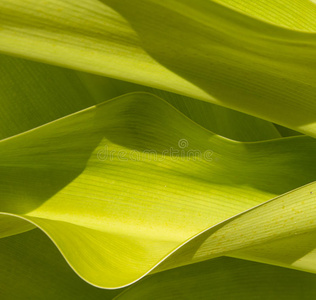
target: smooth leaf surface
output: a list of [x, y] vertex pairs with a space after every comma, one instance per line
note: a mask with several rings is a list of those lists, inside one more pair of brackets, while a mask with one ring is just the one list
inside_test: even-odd
[[[168, 1], [148, 0], [84, 0], [79, 2], [72, 0], [0, 0], [0, 52], [69, 68], [65, 69], [2, 55], [0, 59], [0, 197], [0, 253], [1, 271], [0, 297], [22, 298], [110, 299], [121, 292], [94, 289], [76, 277], [56, 250], [56, 246], [74, 271], [89, 283], [105, 288], [117, 288], [139, 281], [119, 295], [118, 299], [196, 299], [212, 298], [243, 299], [276, 298], [280, 299], [315, 298], [314, 281], [316, 270], [316, 226], [315, 139], [304, 136], [281, 138], [301, 132], [316, 137], [315, 66], [316, 4], [307, 0], [268, 0], [256, 2], [249, 0], [172, 0]], [[130, 91], [139, 90], [155, 94], [137, 93], [102, 102]], [[158, 97], [164, 98], [187, 116], [182, 115]], [[68, 69], [80, 70], [103, 76], [77, 72]], [[239, 141], [225, 139], [217, 134]]]
[[78, 76], [74, 71], [47, 65], [5, 55], [0, 55], [0, 97], [1, 101], [0, 112], [0, 139], [9, 137], [42, 125], [95, 104], [94, 100], [85, 88]]
[[187, 266], [165, 271], [145, 278], [129, 288], [124, 292], [118, 295], [115, 299], [119, 300], [123, 299], [130, 300], [139, 299], [148, 300], [161, 299], [165, 300], [182, 299], [223, 299], [227, 300], [280, 299], [289, 300], [304, 299], [308, 300], [316, 297], [315, 282], [316, 278], [315, 274], [310, 274], [293, 270], [241, 260], [223, 257]]
[[[235, 142], [215, 135], [196, 124], [157, 97], [144, 93], [136, 93], [121, 97], [0, 142], [1, 172], [1, 210], [14, 228], [13, 219], [19, 216], [33, 223], [48, 234], [77, 273], [88, 281], [98, 286], [112, 288], [126, 285], [140, 278], [185, 241], [203, 230], [276, 196], [315, 180], [315, 139], [304, 136], [253, 143]], [[214, 255], [223, 255], [223, 249], [211, 252], [207, 248], [202, 259]], [[240, 250], [233, 242], [225, 250]], [[178, 262], [172, 266], [192, 261]]]
[[266, 0], [257, 2], [249, 0], [245, 0], [241, 1], [237, 0], [213, 0], [213, 1], [234, 9], [262, 20], [279, 26], [299, 31], [311, 32], [316, 33], [315, 5], [315, 1], [311, 0], [309, 1], [302, 0], [298, 1], [291, 1], [290, 5], [283, 0]]
[[[315, 32], [316, 6], [308, 0], [278, 1], [264, 1], [263, 12], [259, 12], [254, 3], [238, 1], [218, 2], [202, 0], [195, 1], [181, 0], [168, 1], [144, 0], [127, 1], [101, 0], [68, 1], [54, 0], [44, 1], [0, 0], [1, 20], [0, 51], [50, 63], [138, 83], [178, 93], [211, 102], [256, 116], [316, 137], [315, 117], [316, 105], [314, 100], [316, 95], [315, 79]], [[264, 11], [274, 11], [269, 17], [263, 17]]]
[[1, 268], [0, 277], [0, 295], [1, 299], [9, 299], [20, 300], [31, 299], [36, 300], [49, 299], [78, 299], [83, 300], [98, 299], [107, 300], [122, 292], [122, 290], [111, 291], [98, 289], [80, 279], [67, 264], [56, 248], [51, 242], [39, 229], [35, 229], [26, 233], [6, 238], [0, 239], [0, 264]]
[[315, 250], [316, 246], [315, 241], [315, 203], [316, 205], [315, 193], [316, 183], [315, 182], [290, 192], [234, 217], [207, 230], [183, 246], [180, 251], [176, 252], [165, 261], [159, 268], [168, 268], [168, 265], [180, 264], [184, 261], [186, 265], [189, 261], [194, 262], [208, 258], [212, 258], [220, 255], [225, 255], [298, 269], [315, 273], [316, 267]]
[[111, 89], [116, 91], [115, 97], [126, 93], [137, 92], [147, 92], [155, 95], [163, 99], [194, 121], [205, 128], [219, 135], [238, 141], [258, 141], [278, 138], [282, 137], [279, 132], [272, 123], [246, 114], [207, 102], [160, 90], [127, 82], [121, 81], [86, 73], [78, 72], [79, 76], [90, 92], [95, 94], [95, 98], [102, 102], [107, 98], [109, 88], [107, 84], [111, 83]]
[[166, 271], [145, 278], [129, 288], [111, 291], [98, 289], [86, 283], [74, 274], [54, 245], [37, 229], [22, 235], [18, 235], [0, 240], [0, 259], [1, 263], [0, 284], [0, 294], [3, 299], [70, 299], [113, 299], [117, 295], [117, 299], [200, 299], [213, 298], [236, 299], [265, 299], [269, 298], [288, 299], [310, 299], [315, 297], [315, 275], [277, 267], [224, 257]]
[[93, 105], [129, 92], [145, 91], [155, 94], [163, 98], [193, 120], [211, 131], [232, 139], [244, 141], [253, 141], [267, 139], [279, 138], [280, 136], [271, 123], [225, 108], [209, 103], [159, 90], [82, 72], [76, 72], [63, 68], [56, 67], [19, 58], [12, 57], [5, 55], [0, 55], [0, 95], [1, 99], [0, 122], [1, 127], [0, 138], [4, 138], [15, 135]]

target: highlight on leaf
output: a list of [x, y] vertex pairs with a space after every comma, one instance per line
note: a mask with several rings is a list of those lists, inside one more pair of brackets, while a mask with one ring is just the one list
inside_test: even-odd
[[258, 1], [204, 0], [190, 1], [122, 0], [44, 1], [0, 0], [0, 279], [0, 296], [4, 299], [219, 299], [315, 299], [316, 261], [316, 140], [315, 63], [316, 5], [310, 0], [276, 0]]

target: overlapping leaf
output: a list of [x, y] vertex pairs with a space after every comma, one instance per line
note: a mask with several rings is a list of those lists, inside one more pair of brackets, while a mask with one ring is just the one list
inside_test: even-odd
[[11, 220], [16, 215], [28, 220], [45, 231], [55, 243], [77, 273], [93, 284], [108, 288], [126, 285], [136, 280], [152, 269], [165, 256], [197, 233], [205, 229], [273, 197], [315, 180], [315, 140], [306, 136], [254, 143], [239, 143], [217, 136], [195, 124], [160, 99], [149, 94], [135, 93], [110, 101], [9, 139], [0, 142], [1, 171], [1, 210], [6, 213], [3, 217]]
[[118, 295], [115, 299], [125, 299], [131, 300], [142, 299], [146, 300], [157, 299], [169, 300], [178, 299], [197, 299], [201, 300], [208, 299], [242, 300], [263, 299], [282, 299], [286, 300], [291, 299], [311, 299], [315, 298], [315, 275], [288, 269], [224, 257], [207, 261], [159, 273], [148, 277], [137, 283]]
[[[245, 280], [255, 289], [263, 289], [273, 283], [258, 285], [259, 280], [283, 275], [282, 288], [271, 288], [271, 297], [313, 299], [315, 291], [311, 288], [305, 293], [299, 289], [313, 284], [316, 275], [249, 262], [251, 260], [315, 273], [315, 182], [315, 140], [304, 136], [253, 143], [240, 143], [220, 137], [195, 124], [157, 97], [143, 93], [130, 94], [71, 115], [69, 114], [131, 90], [145, 90], [160, 96], [201, 125], [224, 136], [243, 141], [274, 139], [280, 136], [275, 127], [269, 122], [183, 96], [27, 61], [1, 56], [0, 74], [1, 78], [0, 138], [6, 138], [44, 124], [48, 124], [0, 142], [0, 237], [6, 237], [38, 227], [49, 236], [75, 271], [88, 282], [101, 287], [114, 288], [130, 284], [148, 273], [156, 273], [120, 295], [118, 299], [155, 299], [157, 283], [165, 288], [160, 299], [193, 298], [202, 299], [210, 295], [238, 299], [257, 298], [256, 292], [245, 287]], [[0, 51], [7, 53], [134, 82], [219, 104], [283, 125], [315, 137], [315, 52], [316, 6], [308, 0], [283, 1], [265, 1], [259, 6], [251, 1], [126, 0], [42, 1], [0, 0]], [[3, 276], [7, 276], [19, 244], [29, 245], [40, 238], [37, 231], [2, 239]], [[65, 282], [60, 291], [50, 291], [46, 296], [89, 298], [90, 290], [81, 284], [80, 292], [72, 290], [76, 281], [67, 270], [64, 277]], [[27, 270], [25, 266], [11, 277], [1, 293], [7, 298], [14, 281]], [[19, 286], [30, 283], [27, 296], [38, 298], [46, 294], [43, 288], [33, 290], [34, 282], [27, 280]], [[44, 268], [36, 262], [36, 252], [28, 252], [29, 266], [43, 273]], [[47, 281], [40, 280], [45, 287], [61, 284], [53, 273], [47, 274]], [[228, 277], [241, 273], [242, 268], [249, 272], [237, 286]], [[249, 260], [225, 259], [204, 261], [222, 255]], [[115, 294], [92, 292], [91, 297], [111, 297]], [[286, 128], [276, 127], [282, 135], [296, 135]], [[43, 247], [50, 257], [51, 249], [47, 242]], [[224, 279], [230, 288], [222, 291]]]
[[[2, 52], [9, 53], [64, 66], [148, 85], [176, 92], [229, 107], [283, 125], [310, 135], [315, 136], [315, 98], [316, 94], [315, 81], [315, 32], [316, 6], [308, 0], [283, 1], [266, 1], [262, 14], [250, 0], [245, 5], [238, 1], [234, 6], [234, 1], [219, 3], [204, 0], [194, 1], [183, 0], [163, 2], [152, 0], [121, 1], [105, 0], [64, 1], [58, 0], [42, 1], [0, 0], [1, 17], [0, 48]], [[270, 17], [263, 17], [264, 11], [274, 11]], [[280, 10], [285, 5], [286, 11]], [[307, 12], [309, 17], [303, 19]]]
[[83, 300], [98, 299], [107, 300], [122, 292], [122, 290], [111, 291], [98, 289], [80, 279], [67, 264], [58, 251], [39, 229], [35, 229], [26, 233], [5, 238], [0, 240], [0, 264], [1, 268], [0, 277], [0, 295], [1, 299], [12, 299], [16, 300], [35, 299], [78, 299]]
[[57, 250], [52, 247], [51, 243], [38, 229], [21, 235], [17, 235], [1, 240], [1, 253], [0, 294], [3, 299], [54, 299], [58, 298], [69, 299], [111, 299], [119, 294], [118, 299], [181, 299], [185, 298], [194, 299], [220, 298], [229, 299], [264, 299], [268, 298], [289, 299], [310, 299], [315, 297], [315, 276], [312, 274], [245, 261], [228, 258], [221, 258], [208, 261], [166, 271], [145, 278], [138, 283], [124, 290], [100, 290], [80, 280], [63, 260]]
[[[86, 87], [95, 97], [99, 102], [103, 102], [105, 97], [109, 92], [109, 84], [112, 86], [111, 90], [115, 90], [117, 96], [127, 93], [144, 91], [156, 95], [165, 100], [191, 119], [205, 128], [217, 134], [238, 141], [257, 141], [273, 139], [281, 137], [279, 130], [275, 128], [275, 125], [270, 122], [233, 110], [210, 103], [187, 97], [181, 95], [139, 85], [85, 73], [79, 72], [78, 74]], [[287, 136], [290, 129], [285, 129]]]

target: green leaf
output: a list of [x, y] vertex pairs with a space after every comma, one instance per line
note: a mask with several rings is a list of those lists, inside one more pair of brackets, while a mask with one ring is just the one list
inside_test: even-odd
[[272, 264], [306, 271], [316, 273], [315, 238], [316, 233], [315, 226], [315, 192], [316, 184], [315, 182], [280, 196], [213, 227], [203, 232], [187, 243], [177, 252], [172, 255], [159, 266], [158, 269], [166, 269], [170, 266], [192, 263], [224, 255]]
[[96, 94], [95, 97], [99, 102], [103, 102], [109, 93], [108, 85], [111, 84], [111, 89], [117, 90], [115, 96], [119, 96], [126, 93], [137, 92], [148, 92], [157, 96], [165, 100], [192, 120], [207, 129], [222, 136], [238, 141], [256, 141], [280, 138], [281, 136], [275, 125], [267, 121], [223, 107], [211, 103], [156, 89], [121, 81], [86, 73], [78, 72], [79, 75], [85, 85], [92, 94]]
[[95, 102], [83, 85], [76, 72], [69, 70], [4, 55], [0, 55], [0, 97], [1, 101], [0, 114], [0, 139], [15, 135], [33, 128], [39, 126], [95, 104]]
[[122, 292], [122, 290], [113, 291], [97, 289], [79, 278], [67, 264], [54, 245], [45, 236], [38, 228], [26, 233], [6, 238], [0, 239], [0, 259], [1, 263], [0, 282], [0, 295], [2, 299], [9, 299], [20, 300], [31, 299], [35, 300], [50, 299], [69, 299], [81, 300], [100, 299], [104, 300], [111, 299], [116, 295]]
[[298, 132], [282, 126], [275, 124], [275, 126], [276, 128], [283, 137], [293, 136], [297, 136], [302, 134]]
[[298, 31], [311, 32], [316, 33], [315, 5], [315, 1], [311, 0], [312, 1], [292, 1], [289, 3], [283, 0], [268, 0], [257, 2], [249, 0], [245, 0], [241, 1], [237, 0], [211, 0], [213, 1], [234, 9], [246, 14], [248, 14], [254, 17], [273, 24]]
[[165, 300], [182, 299], [223, 299], [227, 300], [266, 299], [282, 299], [286, 300], [291, 299], [314, 299], [316, 296], [315, 282], [316, 276], [312, 274], [247, 261], [223, 257], [199, 263], [162, 272], [145, 278], [118, 295], [115, 299], [120, 300], [124, 299], [129, 300], [139, 299], [148, 300], [161, 299]]
[[[138, 83], [178, 93], [228, 107], [284, 126], [316, 137], [315, 114], [316, 110], [315, 63], [315, 32], [316, 6], [309, 0], [278, 1], [270, 0], [263, 3], [263, 12], [259, 11], [258, 6], [250, 1], [225, 1], [218, 3], [202, 0], [195, 1], [179, 0], [164, 2], [153, 0], [118, 1], [112, 0], [101, 0], [68, 1], [54, 0], [45, 1], [0, 0], [1, 20], [0, 51], [50, 63]], [[268, 10], [270, 16], [265, 15]]]
[[162, 91], [86, 73], [73, 71], [6, 55], [0, 55], [0, 75], [2, 79], [0, 83], [0, 94], [2, 106], [0, 112], [0, 139], [15, 135], [93, 105], [129, 92], [142, 91], [151, 92], [162, 97], [193, 120], [211, 131], [232, 139], [250, 141], [276, 138], [280, 136], [271, 123], [232, 110], [194, 99]]
[[[213, 134], [193, 122], [156, 96], [144, 93], [134, 93], [112, 100], [0, 142], [0, 158], [1, 172], [0, 177], [1, 209], [5, 218], [11, 218], [9, 232], [15, 229], [13, 219], [17, 217], [27, 220], [40, 228], [53, 240], [74, 270], [87, 281], [102, 287], [113, 288], [130, 284], [151, 270], [165, 257], [190, 238], [204, 230], [276, 196], [315, 180], [315, 139], [304, 136], [251, 143], [235, 142]], [[226, 249], [239, 250], [233, 238]], [[213, 254], [222, 255], [223, 250], [210, 252], [207, 247], [205, 258]], [[285, 218], [292, 212], [285, 209]], [[21, 223], [19, 218], [18, 230], [22, 230]], [[251, 229], [240, 224], [244, 231]]]

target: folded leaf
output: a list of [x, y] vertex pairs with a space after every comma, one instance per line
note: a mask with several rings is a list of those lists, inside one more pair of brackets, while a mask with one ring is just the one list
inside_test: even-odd
[[277, 265], [316, 273], [316, 257], [315, 253], [316, 245], [314, 241], [316, 233], [315, 220], [316, 213], [314, 208], [316, 203], [315, 196], [316, 183], [315, 182], [290, 192], [234, 217], [207, 230], [190, 241], [166, 260], [157, 269], [169, 269], [168, 264], [172, 267], [176, 264], [178, 265], [196, 262], [221, 255], [225, 255]]
[[199, 263], [162, 272], [145, 278], [118, 295], [115, 299], [120, 300], [124, 299], [128, 300], [141, 299], [147, 300], [162, 299], [167, 299], [171, 300], [176, 299], [223, 299], [227, 300], [280, 299], [289, 300], [304, 299], [308, 300], [316, 297], [316, 291], [315, 286], [316, 275], [252, 262], [224, 257], [215, 259]]
[[0, 139], [15, 135], [93, 105], [129, 92], [142, 91], [151, 92], [162, 97], [189, 117], [209, 130], [229, 138], [245, 141], [251, 141], [276, 138], [280, 137], [272, 123], [203, 101], [198, 100], [162, 91], [86, 73], [73, 71], [6, 55], [0, 55], [0, 75], [2, 79], [0, 83], [0, 96], [1, 100], [0, 119]]
[[6, 238], [0, 240], [0, 260], [1, 264], [0, 281], [0, 295], [2, 299], [11, 299], [20, 300], [31, 299], [35, 300], [50, 299], [69, 299], [81, 300], [100, 299], [104, 300], [111, 299], [124, 290], [117, 290], [113, 291], [97, 289], [79, 278], [67, 264], [51, 241], [38, 229], [26, 233]]
[[107, 98], [109, 91], [109, 82], [112, 88], [116, 90], [116, 97], [126, 93], [137, 92], [148, 92], [157, 96], [165, 100], [176, 108], [192, 120], [207, 129], [215, 133], [237, 141], [256, 141], [280, 138], [281, 136], [279, 132], [272, 123], [240, 112], [207, 102], [187, 97], [181, 95], [139, 85], [82, 72], [77, 72], [80, 78], [91, 93], [95, 94], [95, 98], [102, 102]]
[[[142, 277], [187, 240], [203, 230], [276, 196], [315, 180], [315, 158], [316, 140], [305, 136], [250, 143], [235, 142], [213, 134], [194, 123], [161, 99], [146, 93], [136, 93], [124, 96], [74, 114], [25, 133], [0, 142], [0, 177], [1, 209], [4, 218], [10, 218], [7, 235], [15, 230], [22, 231], [20, 218], [25, 219], [43, 230], [54, 242], [76, 272], [87, 281], [102, 287], [112, 288], [127, 285]], [[228, 245], [225, 250], [239, 250], [232, 239], [232, 246]], [[13, 221], [17, 216], [19, 221], [16, 229]], [[207, 250], [205, 258], [213, 254]], [[216, 253], [222, 255], [223, 249]]]
[[316, 113], [315, 58], [316, 6], [308, 0], [278, 1], [268, 0], [263, 5], [263, 11], [274, 11], [270, 16], [264, 17], [255, 4], [250, 1], [218, 1], [218, 2], [202, 0], [195, 1], [183, 0], [164, 1], [150, 0], [121, 1], [109, 0], [85, 0], [81, 1], [41, 0], [0, 0], [1, 17], [0, 24], [0, 51], [50, 63], [138, 83], [178, 93], [228, 107], [293, 129], [316, 137]]

